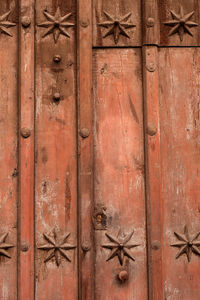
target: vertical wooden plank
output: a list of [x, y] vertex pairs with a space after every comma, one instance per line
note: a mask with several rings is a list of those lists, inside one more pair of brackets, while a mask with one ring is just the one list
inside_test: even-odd
[[134, 0], [136, 1], [128, 0], [125, 1], [121, 0], [93, 0], [93, 46], [104, 47], [110, 46], [114, 47], [121, 46], [140, 46], [142, 42], [141, 13], [142, 7], [141, 0]]
[[21, 300], [29, 299], [34, 300], [34, 0], [22, 0], [20, 3], [20, 61], [20, 124], [20, 199], [20, 263], [19, 267], [20, 273], [19, 280], [20, 284], [19, 289], [19, 296]]
[[92, 223], [93, 199], [93, 120], [93, 103], [91, 95], [92, 87], [92, 20], [91, 15], [92, 13], [91, 0], [80, 0], [78, 8], [78, 66], [79, 68], [78, 79], [78, 141], [79, 139], [78, 150], [79, 157], [78, 164], [78, 171], [79, 209], [79, 221], [80, 229], [79, 227], [80, 247], [79, 251], [80, 258], [79, 273], [80, 279], [79, 294], [79, 298], [83, 300], [94, 299], [94, 276], [93, 271], [94, 267], [93, 263], [93, 230]]
[[[200, 246], [199, 225], [200, 189], [200, 179], [199, 174], [200, 164], [199, 131], [200, 127], [199, 108], [200, 98], [199, 94], [200, 76], [200, 52], [198, 48], [163, 48], [159, 50], [160, 106], [160, 112], [161, 154], [162, 159], [161, 163], [162, 173], [161, 179], [162, 193], [163, 219], [163, 258], [162, 262], [165, 299], [188, 299], [195, 300], [200, 298], [199, 279]], [[170, 246], [179, 243], [176, 247]], [[179, 252], [180, 256], [176, 256]]]
[[[144, 180], [143, 115], [142, 78], [142, 70], [141, 49], [99, 49], [94, 52], [93, 64], [95, 119], [94, 123], [95, 145], [95, 179], [94, 183], [95, 213], [94, 220], [96, 232], [95, 237], [96, 252], [95, 277], [96, 299], [115, 299], [140, 300], [147, 299], [146, 247], [145, 201]], [[119, 241], [118, 245], [114, 240]]]
[[[0, 299], [11, 300], [17, 300], [17, 198], [18, 200], [17, 191], [18, 166], [17, 151], [17, 129], [18, 125], [17, 110], [17, 67], [18, 59], [17, 55], [18, 51], [17, 43], [18, 39], [17, 28], [16, 24], [17, 20], [18, 10], [17, 1], [1, 1], [0, 10], [0, 16], [5, 16], [1, 19], [0, 50], [0, 133], [0, 163], [1, 167], [0, 176], [0, 252]], [[10, 26], [2, 26], [2, 22], [10, 22]], [[13, 247], [4, 247], [5, 243], [9, 246], [13, 245]], [[9, 12], [10, 10], [10, 14], [4, 15]]]
[[158, 299], [162, 300], [164, 295], [163, 290], [162, 263], [162, 204], [161, 193], [160, 148], [160, 126], [159, 103], [159, 75], [158, 71], [159, 67], [158, 62], [158, 51], [157, 47], [151, 46], [145, 46], [143, 49], [143, 63], [144, 97], [145, 139], [146, 183], [147, 232], [148, 240], [148, 264], [149, 286], [149, 299]]
[[144, 0], [142, 4], [143, 12], [143, 20], [142, 24], [143, 28], [143, 45], [149, 44], [153, 45], [159, 45], [160, 39], [160, 35], [159, 37], [160, 31], [160, 25], [158, 16], [159, 10], [158, 4], [158, 0], [147, 0], [149, 1]]
[[41, 300], [69, 299], [76, 300], [78, 291], [77, 286], [78, 279], [77, 272], [77, 203], [76, 140], [76, 114], [75, 81], [76, 62], [75, 57], [75, 14], [76, 8], [75, 1], [58, 1], [46, 0], [44, 1], [36, 1], [37, 23], [36, 48], [36, 244], [37, 248], [36, 275], [36, 299]]

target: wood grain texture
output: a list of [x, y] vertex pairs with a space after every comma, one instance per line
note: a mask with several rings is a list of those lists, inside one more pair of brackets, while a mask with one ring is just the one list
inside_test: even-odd
[[153, 45], [158, 45], [160, 41], [160, 30], [159, 25], [160, 27], [159, 21], [158, 14], [159, 16], [158, 1], [156, 0], [150, 0], [146, 1], [143, 1], [142, 6], [143, 13], [142, 15], [143, 19], [142, 21], [143, 33], [142, 35], [143, 45], [149, 44], [150, 45], [155, 44]]
[[147, 206], [146, 204], [147, 222], [148, 248], [148, 263], [149, 285], [149, 299], [158, 299], [162, 300], [164, 295], [163, 290], [162, 263], [162, 209], [161, 186], [161, 164], [160, 141], [160, 121], [159, 98], [159, 79], [158, 48], [154, 46], [143, 47], [143, 63], [144, 109], [145, 136], [146, 180], [146, 198]]
[[[94, 178], [95, 196], [94, 194], [96, 211], [101, 207], [101, 217], [97, 215], [97, 221], [100, 223], [103, 219], [101, 230], [96, 230], [95, 237], [96, 252], [95, 275], [95, 299], [111, 299], [115, 300], [122, 299], [132, 300], [135, 299], [140, 300], [147, 299], [146, 251], [144, 176], [143, 135], [143, 117], [141, 53], [141, 49], [108, 49], [94, 51], [93, 67], [94, 89], [94, 109], [95, 119], [94, 123], [95, 145], [95, 174]], [[130, 250], [136, 261], [134, 262], [126, 257], [123, 266], [121, 266], [116, 256], [108, 262], [106, 261], [111, 252], [101, 246], [109, 242], [105, 234], [105, 232], [114, 236], [123, 237], [133, 230], [135, 231], [130, 241], [140, 245]], [[121, 270], [126, 270], [129, 275], [129, 281], [122, 283], [119, 281], [118, 276]]]
[[[78, 91], [78, 106], [77, 104], [78, 112], [77, 111], [78, 119], [78, 185], [79, 207], [79, 234], [80, 244], [79, 253], [80, 257], [79, 274], [80, 278], [79, 289], [79, 298], [83, 300], [90, 300], [94, 299], [94, 270], [93, 251], [94, 247], [93, 242], [93, 225], [91, 221], [92, 220], [93, 206], [93, 101], [91, 93], [92, 89], [92, 13], [91, 0], [80, 0], [78, 10], [79, 13], [78, 18], [78, 53], [78, 83], [77, 87]], [[89, 137], [83, 137], [81, 133], [83, 129], [89, 130]]]
[[[18, 173], [18, 156], [17, 151], [18, 145], [17, 140], [18, 124], [18, 120], [17, 77], [18, 79], [17, 70], [18, 57], [17, 44], [18, 37], [17, 30], [17, 26], [8, 28], [2, 27], [8, 30], [13, 37], [2, 33], [0, 36], [0, 74], [1, 78], [0, 83], [0, 161], [1, 168], [0, 175], [0, 236], [8, 232], [8, 235], [5, 241], [7, 244], [11, 244], [15, 247], [7, 249], [7, 251], [12, 258], [8, 258], [0, 255], [0, 299], [11, 300], [17, 300], [17, 205], [18, 197], [17, 193]], [[7, 19], [12, 23], [16, 23], [18, 14], [17, 1], [0, 1], [0, 14], [1, 16], [10, 10], [11, 12]]]
[[[19, 294], [21, 300], [29, 299], [34, 300], [34, 104], [34, 27], [34, 0], [23, 0], [20, 4], [20, 82], [20, 158], [20, 234], [20, 263], [19, 268], [20, 272], [19, 279], [20, 286], [19, 287]], [[32, 25], [26, 28], [22, 26], [23, 18], [25, 17], [29, 17]], [[26, 138], [22, 137], [22, 133], [25, 129], [30, 131], [30, 136]]]
[[195, 300], [200, 298], [199, 279], [199, 263], [200, 257], [193, 253], [189, 264], [185, 254], [175, 259], [179, 249], [169, 245], [179, 241], [175, 237], [174, 232], [183, 234], [185, 225], [187, 225], [191, 237], [199, 232], [200, 183], [199, 174], [200, 161], [199, 134], [200, 125], [199, 114], [199, 108], [200, 56], [200, 52], [198, 48], [189, 49], [163, 49], [159, 50], [160, 106], [160, 113], [161, 155], [162, 159], [161, 163], [162, 173], [161, 179], [163, 215], [163, 275], [165, 299]]
[[[75, 33], [73, 27], [67, 28], [70, 38], [63, 35], [59, 36], [57, 43], [55, 43], [52, 33], [43, 38], [42, 37], [47, 28], [37, 27], [36, 80], [36, 246], [38, 247], [46, 243], [43, 232], [53, 236], [53, 231], [57, 232], [58, 238], [61, 241], [66, 233], [70, 232], [71, 234], [67, 242], [77, 246], [77, 203], [76, 140], [76, 110], [75, 87], [75, 71], [76, 67], [75, 50]], [[69, 257], [71, 262], [62, 257], [60, 266], [56, 265], [55, 256], [46, 263], [43, 262], [48, 252], [37, 249], [36, 274], [36, 298], [39, 300], [72, 299], [77, 299], [78, 290], [77, 261], [77, 249], [67, 251]], [[37, 24], [47, 21], [43, 13], [45, 9], [54, 16], [59, 6], [62, 16], [72, 12], [72, 16], [66, 22], [75, 23], [75, 1], [56, 1], [47, 0], [43, 1], [36, 1], [37, 19]], [[58, 64], [53, 61], [54, 55], [61, 55], [61, 60]], [[53, 95], [58, 92], [60, 95], [60, 101], [53, 101]]]
[[[125, 1], [121, 0], [113, 1], [115, 0], [94, 0], [93, 3], [93, 46], [104, 47], [110, 46], [114, 47], [119, 46], [137, 46], [141, 45], [142, 36], [141, 31], [142, 31], [141, 26], [141, 0], [134, 0], [136, 1], [129, 0]], [[110, 20], [104, 15], [104, 11], [110, 14], [116, 19], [124, 16], [131, 12], [131, 16], [128, 20], [129, 23], [136, 25], [136, 27], [126, 29], [128, 34], [131, 37], [129, 38], [121, 34], [120, 34], [118, 43], [115, 45], [113, 33], [103, 39], [103, 35], [106, 33], [107, 29], [97, 24]]]

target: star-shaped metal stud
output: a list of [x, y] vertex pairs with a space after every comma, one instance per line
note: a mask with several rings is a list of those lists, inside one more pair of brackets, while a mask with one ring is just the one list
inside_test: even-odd
[[4, 256], [8, 258], [12, 258], [11, 257], [7, 250], [10, 248], [11, 248], [15, 247], [11, 244], [6, 243], [6, 239], [8, 235], [8, 233], [5, 233], [1, 235], [0, 238], [0, 255]]
[[192, 252], [198, 255], [200, 255], [200, 248], [199, 250], [200, 244], [200, 240], [198, 240], [199, 235], [200, 237], [200, 232], [199, 232], [192, 238], [190, 237], [187, 226], [185, 226], [184, 229], [184, 234], [180, 234], [176, 232], [174, 232], [174, 234], [179, 241], [173, 244], [171, 244], [172, 247], [176, 247], [180, 248], [180, 249], [176, 256], [176, 259], [178, 259], [181, 255], [186, 254], [189, 263], [191, 260], [191, 258]]
[[188, 33], [189, 35], [193, 36], [193, 35], [190, 29], [191, 27], [198, 26], [198, 24], [190, 20], [193, 15], [194, 15], [194, 11], [191, 12], [185, 15], [182, 6], [180, 6], [180, 13], [178, 14], [173, 11], [170, 11], [173, 20], [167, 21], [163, 23], [168, 26], [169, 26], [173, 27], [172, 28], [169, 33], [168, 36], [170, 36], [177, 33], [179, 34], [180, 40], [181, 42], [183, 39], [183, 37], [184, 33]]
[[0, 17], [0, 29], [1, 33], [7, 34], [8, 35], [12, 37], [12, 34], [6, 29], [14, 26], [16, 26], [16, 24], [9, 21], [8, 20], [9, 14], [10, 16], [11, 11], [8, 11], [8, 12], [4, 14], [1, 16]]
[[38, 26], [48, 28], [48, 30], [44, 33], [43, 38], [52, 33], [53, 35], [54, 41], [56, 44], [60, 35], [61, 34], [69, 38], [70, 38], [70, 36], [68, 32], [67, 33], [66, 28], [72, 27], [75, 25], [72, 23], [66, 21], [72, 16], [72, 13], [69, 13], [63, 16], [61, 16], [60, 8], [58, 7], [56, 12], [55, 15], [52, 15], [46, 11], [43, 12], [45, 17], [47, 18], [47, 21], [40, 24], [38, 24]]
[[101, 26], [107, 28], [106, 32], [104, 33], [103, 38], [113, 34], [114, 36], [114, 40], [115, 44], [117, 44], [119, 40], [120, 34], [130, 39], [130, 37], [126, 29], [136, 27], [136, 25], [132, 24], [129, 19], [130, 18], [132, 13], [130, 12], [125, 15], [122, 17], [115, 17], [105, 11], [103, 11], [103, 12], [107, 19], [107, 21], [100, 23], [98, 23], [98, 26]]
[[121, 265], [123, 265], [124, 261], [124, 256], [126, 256], [132, 260], [135, 261], [134, 256], [133, 258], [132, 254], [129, 249], [139, 246], [139, 244], [132, 243], [128, 243], [131, 239], [133, 235], [134, 231], [134, 230], [124, 238], [119, 238], [119, 239], [114, 237], [109, 234], [105, 234], [108, 239], [109, 239], [111, 243], [102, 245], [103, 248], [106, 248], [111, 250], [111, 252], [107, 260], [108, 261], [116, 256], [117, 256]]
[[68, 257], [67, 252], [69, 250], [74, 249], [77, 247], [73, 245], [67, 243], [67, 240], [70, 235], [70, 233], [67, 233], [63, 238], [61, 242], [57, 235], [55, 231], [53, 233], [53, 237], [45, 233], [43, 234], [44, 238], [48, 243], [45, 244], [38, 247], [38, 249], [46, 251], [48, 251], [46, 257], [44, 261], [45, 263], [55, 257], [56, 265], [59, 266], [61, 262], [61, 256], [65, 258], [67, 261], [71, 262], [71, 259]]

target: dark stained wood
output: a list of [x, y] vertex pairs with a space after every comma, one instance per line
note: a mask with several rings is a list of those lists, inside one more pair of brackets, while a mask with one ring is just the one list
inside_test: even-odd
[[161, 179], [162, 194], [161, 199], [162, 203], [163, 237], [163, 259], [162, 263], [165, 299], [189, 299], [194, 300], [200, 298], [199, 279], [198, 280], [199, 268], [199, 261], [200, 257], [193, 253], [189, 264], [185, 254], [176, 259], [175, 258], [180, 248], [171, 247], [170, 245], [179, 242], [173, 232], [184, 234], [184, 226], [187, 225], [191, 238], [195, 236], [199, 231], [200, 184], [199, 175], [199, 163], [200, 159], [199, 150], [199, 131], [200, 127], [199, 112], [199, 95], [200, 53], [199, 49], [192, 48], [184, 49], [163, 49], [160, 50], [159, 58], [160, 96], [160, 121], [161, 161], [162, 174]]
[[[93, 67], [94, 89], [94, 106], [95, 162], [95, 171], [94, 182], [95, 192], [94, 196], [95, 202], [95, 211], [96, 227], [101, 230], [96, 230], [95, 237], [96, 252], [95, 275], [95, 299], [127, 299], [134, 300], [147, 299], [146, 247], [145, 216], [144, 173], [143, 138], [143, 115], [142, 84], [141, 49], [104, 49], [94, 51]], [[105, 236], [108, 234], [118, 238], [124, 237], [134, 230], [134, 234], [131, 238], [130, 243], [141, 245], [130, 250], [135, 260], [135, 262], [125, 256], [123, 265], [121, 266], [116, 255], [111, 261], [106, 261], [112, 251], [101, 246], [112, 242]], [[119, 277], [128, 275], [129, 279], [125, 283], [120, 282]], [[128, 274], [123, 275], [122, 271], [126, 271]]]
[[91, 93], [92, 91], [92, 19], [91, 0], [80, 0], [78, 10], [79, 13], [78, 18], [78, 69], [79, 70], [77, 79], [78, 99], [77, 111], [78, 119], [78, 189], [79, 211], [79, 237], [80, 241], [79, 248], [80, 261], [79, 270], [79, 276], [80, 280], [79, 285], [79, 298], [83, 300], [94, 299], [94, 284], [93, 239], [93, 225], [91, 221], [92, 220], [93, 206], [93, 126], [93, 101]]
[[161, 162], [160, 143], [160, 122], [159, 99], [159, 75], [158, 52], [158, 47], [147, 46], [143, 48], [143, 61], [144, 97], [145, 139], [146, 167], [146, 187], [147, 229], [148, 243], [149, 289], [149, 299], [163, 299], [163, 294], [162, 259], [162, 209], [161, 186], [161, 173], [160, 166]]
[[[56, 44], [52, 33], [43, 38], [42, 37], [47, 28], [41, 27], [37, 27], [36, 70], [36, 193], [35, 197], [36, 205], [36, 247], [39, 247], [47, 243], [43, 235], [45, 232], [53, 238], [55, 232], [59, 240], [63, 241], [64, 235], [68, 232], [72, 234], [67, 238], [67, 243], [77, 246], [77, 198], [76, 145], [76, 113], [75, 80], [76, 61], [75, 54], [75, 29], [72, 27], [66, 29], [70, 36], [70, 38], [60, 34]], [[66, 252], [71, 260], [70, 262], [62, 256], [60, 266], [56, 265], [55, 257], [44, 263], [45, 258], [49, 252], [43, 250], [37, 249], [36, 273], [36, 299], [41, 300], [69, 299], [75, 300], [78, 296], [77, 255], [77, 248]], [[75, 23], [75, 1], [56, 1], [47, 0], [43, 1], [36, 1], [37, 25], [47, 21], [43, 13], [45, 9], [53, 16], [59, 7], [62, 16], [72, 12], [73, 15], [65, 22]], [[61, 56], [61, 62], [55, 62], [53, 59], [56, 54]]]
[[[19, 291], [20, 299], [23, 300], [27, 299], [34, 300], [34, 10], [33, 8], [34, 0], [22, 0], [20, 8], [21, 12], [20, 21], [23, 22], [25, 17], [30, 18], [31, 24], [30, 26], [26, 28], [20, 23], [20, 251], [20, 275], [19, 279], [20, 283]], [[28, 134], [30, 131], [30, 136], [24, 136], [24, 134]]]
[[[142, 36], [141, 33], [142, 29], [141, 28], [141, 1], [139, 0], [131, 1], [133, 0], [125, 0], [127, 1], [120, 0], [114, 1], [116, 0], [107, 1], [109, 0], [94, 0], [93, 3], [93, 45], [96, 46], [105, 47], [110, 46], [114, 47], [119, 46], [137, 46], [141, 45]], [[120, 34], [118, 43], [116, 44], [114, 41], [114, 35], [112, 34], [104, 38], [103, 37], [107, 31], [110, 27], [107, 29], [97, 24], [104, 22], [109, 21], [109, 18], [105, 16], [104, 11], [114, 17], [114, 21], [121, 18], [131, 12], [131, 17], [124, 21], [136, 25], [136, 27], [126, 29], [127, 32], [130, 38]]]
[[[8, 28], [3, 27], [12, 34], [12, 37], [2, 33], [0, 36], [0, 55], [1, 59], [0, 66], [0, 72], [1, 76], [0, 85], [0, 163], [1, 167], [0, 176], [0, 238], [6, 233], [9, 233], [5, 241], [7, 244], [11, 244], [15, 247], [7, 249], [7, 251], [11, 258], [0, 255], [0, 299], [11, 300], [17, 300], [17, 204], [18, 198], [17, 194], [18, 172], [19, 171], [18, 166], [17, 152], [18, 144], [17, 134], [18, 128], [18, 117], [17, 113], [18, 109], [17, 100], [17, 64], [18, 60], [17, 53], [17, 43], [18, 35], [16, 26]], [[13, 23], [17, 22], [18, 9], [17, 8], [17, 1], [12, 1], [12, 5], [9, 1], [1, 1], [0, 10], [0, 16], [11, 10], [10, 16], [6, 19]]]

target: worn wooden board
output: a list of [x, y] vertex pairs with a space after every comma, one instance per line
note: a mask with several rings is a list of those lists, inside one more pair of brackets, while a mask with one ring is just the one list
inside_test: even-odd
[[[20, 222], [20, 245], [19, 268], [20, 272], [19, 277], [19, 296], [21, 300], [29, 299], [34, 300], [34, 109], [35, 105], [34, 92], [34, 0], [22, 0], [20, 7], [20, 21], [19, 26], [20, 37], [19, 41], [20, 53], [20, 62], [19, 66], [20, 68], [19, 81], [20, 109], [19, 113], [20, 123], [20, 184], [19, 188], [20, 194], [20, 210], [19, 214]], [[25, 25], [30, 22], [29, 26]]]
[[[49, 28], [37, 27], [36, 68], [36, 196], [36, 248], [40, 247], [48, 242], [43, 235], [45, 233], [54, 238], [54, 231], [60, 243], [64, 241], [64, 237], [67, 233], [71, 233], [66, 242], [77, 247], [77, 206], [76, 137], [76, 111], [75, 88], [75, 71], [76, 67], [74, 26], [65, 29], [70, 34], [70, 38], [60, 34], [56, 44], [52, 33], [44, 37], [42, 37]], [[78, 280], [77, 271], [77, 248], [66, 251], [65, 252], [71, 260], [71, 263], [61, 255], [61, 261], [59, 266], [57, 266], [55, 256], [44, 264], [44, 260], [48, 253], [46, 250], [37, 249], [36, 271], [36, 297], [38, 300], [47, 299], [51, 300], [60, 299], [77, 299], [78, 290], [77, 287]], [[75, 23], [75, 1], [47, 1], [36, 1], [36, 8], [37, 12], [36, 23], [40, 24], [47, 21], [43, 13], [45, 9], [54, 16], [59, 6], [62, 16], [72, 12], [72, 15], [67, 18], [66, 22]], [[56, 63], [53, 59], [55, 55], [61, 55], [61, 61]]]
[[[200, 257], [192, 253], [191, 260], [189, 263], [185, 254], [176, 259], [177, 254], [181, 248], [171, 247], [170, 245], [180, 241], [174, 234], [174, 232], [183, 235], [185, 226], [187, 226], [191, 238], [195, 237], [199, 231], [200, 183], [199, 171], [200, 165], [200, 154], [199, 150], [200, 138], [199, 131], [200, 127], [199, 110], [200, 57], [200, 52], [198, 48], [194, 48], [180, 49], [182, 48], [166, 49], [164, 48], [159, 50], [160, 106], [160, 129], [161, 151], [161, 169], [162, 173], [161, 180], [161, 196], [163, 225], [163, 258], [162, 262], [164, 289], [164, 299], [188, 299], [195, 300], [200, 298], [199, 279], [199, 263]], [[200, 240], [199, 236], [196, 240]]]
[[[96, 252], [95, 275], [95, 291], [96, 299], [131, 299], [147, 299], [146, 250], [145, 213], [144, 179], [143, 116], [142, 83], [141, 49], [111, 49], [94, 51], [93, 67], [94, 89], [94, 142], [95, 156], [94, 195], [95, 202], [94, 223], [96, 229], [95, 238]], [[135, 262], [125, 256], [124, 258], [123, 265], [120, 264], [117, 256], [106, 262], [112, 250], [102, 247], [106, 244], [112, 244], [111, 240], [105, 235], [108, 234], [122, 240], [134, 230], [134, 233], [128, 244], [139, 244], [139, 246], [129, 250], [135, 259]], [[125, 276], [130, 277], [127, 281], [122, 283], [118, 277], [122, 275], [121, 271], [126, 271]]]
[[[117, 1], [113, 0], [108, 1], [106, 0], [93, 0], [93, 46], [103, 47], [112, 46], [112, 47], [121, 46], [137, 46], [141, 45], [142, 36], [141, 23], [141, 1], [137, 0], [133, 1], [129, 0], [128, 1], [118, 0]], [[114, 26], [116, 30], [121, 34], [116, 33], [117, 39], [115, 42], [113, 33], [109, 34], [108, 36], [104, 37], [106, 33], [110, 30], [113, 32]], [[106, 22], [111, 22], [112, 24], [102, 26], [98, 25]], [[120, 31], [119, 28], [120, 28], [116, 22], [120, 20], [122, 26]], [[127, 24], [134, 25], [129, 27]], [[130, 13], [129, 17], [126, 16]], [[125, 34], [123, 31], [124, 28]], [[107, 15], [104, 14], [107, 13]]]
[[[12, 248], [0, 248], [6, 251], [10, 257], [10, 258], [3, 256], [1, 251], [0, 258], [0, 299], [11, 300], [17, 300], [17, 206], [18, 196], [17, 192], [18, 174], [18, 155], [17, 151], [18, 147], [18, 140], [17, 136], [18, 132], [18, 120], [17, 77], [17, 64], [18, 60], [17, 53], [17, 43], [18, 35], [16, 26], [8, 28], [4, 26], [2, 28], [9, 32], [11, 36], [1, 32], [0, 37], [0, 73], [1, 77], [0, 84], [0, 161], [1, 168], [0, 175], [0, 236], [1, 241], [0, 245], [3, 247], [3, 243], [9, 244], [15, 246]], [[17, 5], [17, 1], [1, 1], [0, 10], [0, 15], [2, 16], [10, 10], [11, 11], [10, 15], [4, 18], [4, 21], [8, 21], [16, 25], [18, 13]], [[3, 237], [7, 232], [8, 236], [4, 238]]]

